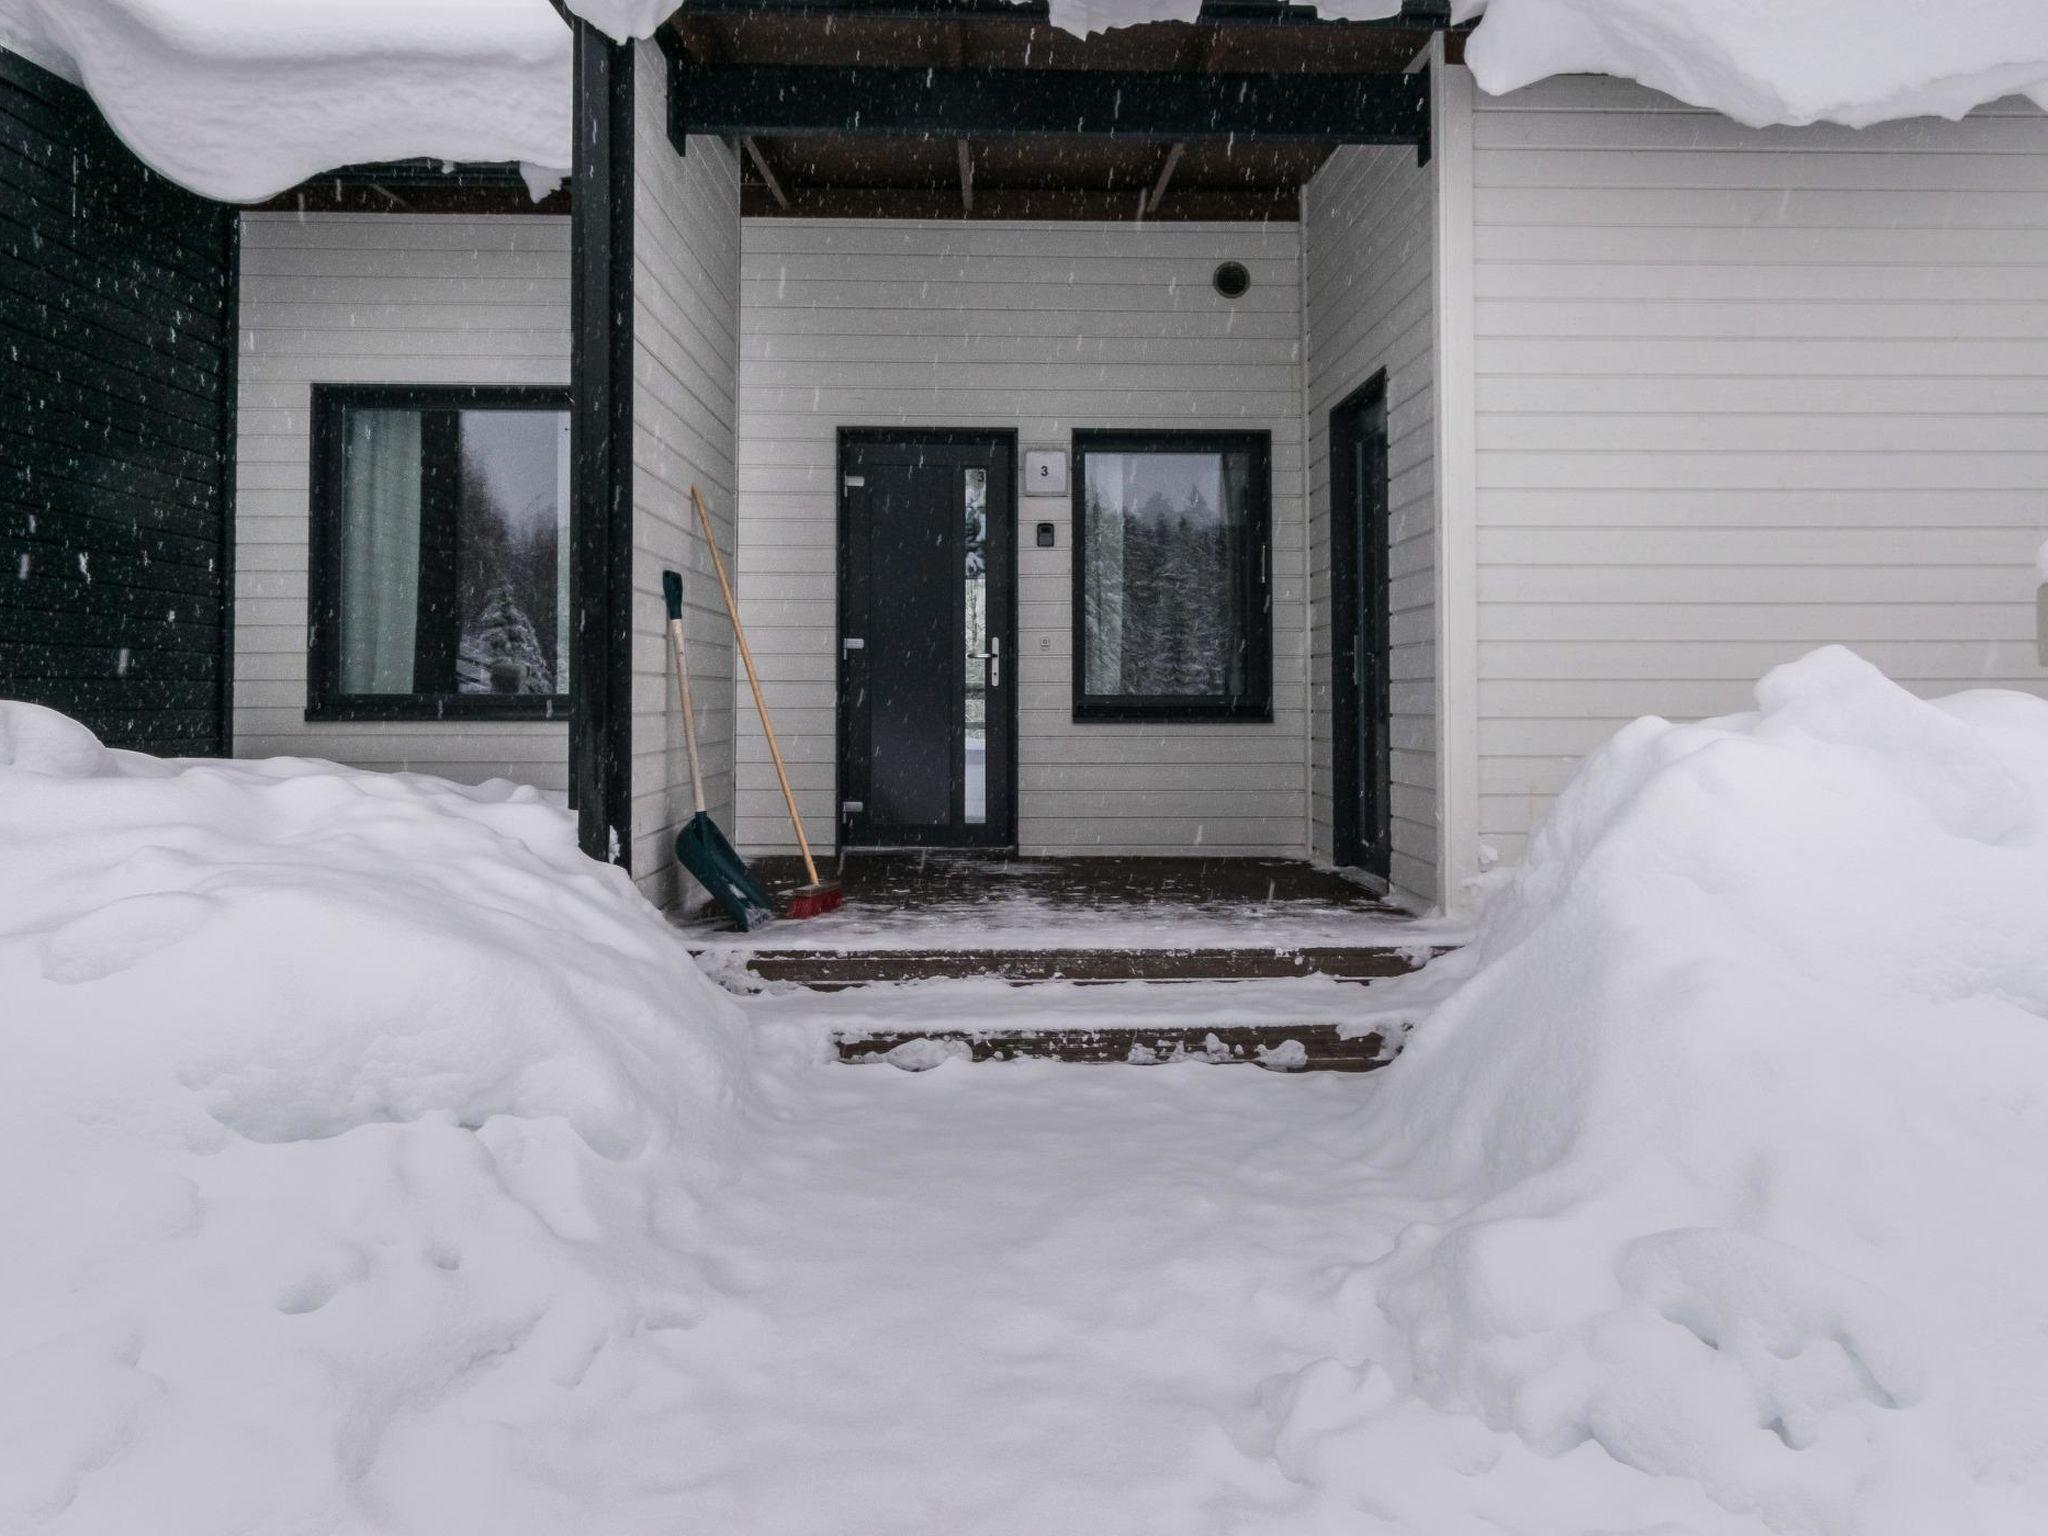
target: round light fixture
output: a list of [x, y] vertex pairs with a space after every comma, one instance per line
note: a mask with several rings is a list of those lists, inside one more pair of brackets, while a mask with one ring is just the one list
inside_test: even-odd
[[1237, 299], [1248, 291], [1251, 281], [1249, 271], [1241, 262], [1227, 260], [1216, 268], [1212, 277], [1213, 286], [1218, 293], [1227, 299]]

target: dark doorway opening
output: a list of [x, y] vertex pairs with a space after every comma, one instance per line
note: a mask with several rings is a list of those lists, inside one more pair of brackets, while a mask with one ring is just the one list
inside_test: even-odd
[[842, 847], [1008, 847], [1015, 843], [1015, 433], [848, 430], [840, 435], [838, 699], [840, 842]]
[[1383, 371], [1337, 406], [1330, 417], [1333, 770], [1333, 836], [1335, 861], [1385, 879], [1391, 874], [1391, 784], [1388, 453], [1386, 379]]

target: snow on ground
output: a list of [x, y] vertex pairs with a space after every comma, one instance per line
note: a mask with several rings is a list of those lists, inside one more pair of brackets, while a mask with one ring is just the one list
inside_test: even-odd
[[1143, 983], [1037, 983], [1022, 996], [1013, 985], [991, 977], [919, 981], [817, 992], [786, 984], [766, 984], [714, 959], [711, 969], [729, 976], [734, 989], [751, 991], [746, 1013], [753, 1022], [788, 1022], [825, 1027], [847, 1037], [900, 1032], [968, 1032], [993, 1035], [1020, 1030], [1156, 1029], [1164, 1032], [1229, 1025], [1337, 1024], [1352, 1034], [1379, 1028], [1393, 1034], [1417, 1015], [1412, 995], [1381, 1010], [1382, 982], [1363, 984], [1319, 976], [1228, 982]]
[[[1919, 702], [1844, 651], [1825, 650], [1765, 678], [1755, 714], [1696, 726], [1639, 721], [1586, 764], [1463, 954], [1368, 995], [1425, 1012], [1399, 1062], [1367, 1079], [1201, 1066], [944, 1065], [916, 1075], [822, 1059], [835, 1008], [924, 1015], [940, 988], [827, 1002], [714, 997], [622, 880], [576, 861], [566, 818], [533, 796], [291, 763], [167, 767], [101, 751], [72, 726], [16, 705], [0, 715], [0, 1159], [0, 1529], [29, 1532], [747, 1531], [748, 1535], [1489, 1536], [2034, 1533], [2048, 1522], [2048, 1222], [2048, 703], [2004, 693]], [[1064, 993], [981, 987], [962, 1010], [1062, 1013]]]
[[583, 1531], [610, 1454], [600, 1446], [634, 1397], [671, 1378], [667, 1340], [703, 1315], [714, 1257], [694, 1229], [694, 1197], [715, 1178], [737, 1048], [732, 1006], [697, 973], [624, 875], [580, 856], [569, 816], [530, 789], [365, 773], [305, 761], [176, 764], [102, 749], [81, 726], [34, 706], [0, 703], [0, 1364], [0, 1531], [214, 1536], [247, 1533], [473, 1529], [457, 1502], [502, 1479], [525, 1511], [503, 1531]]
[[1470, 925], [1443, 917], [1414, 918], [1395, 912], [1371, 912], [1314, 900], [1281, 900], [1261, 905], [1219, 903], [1193, 911], [1164, 902], [1089, 909], [1061, 906], [1029, 893], [996, 893], [956, 902], [942, 901], [873, 915], [852, 901], [835, 913], [798, 924], [771, 924], [741, 933], [710, 913], [682, 927], [689, 940], [720, 952], [816, 950], [853, 951], [892, 948], [986, 950], [1069, 949], [1162, 950], [1196, 948], [1402, 947], [1421, 950], [1464, 942]]
[[[1345, 1279], [1343, 1343], [1303, 1382], [1296, 1467], [1311, 1480], [1429, 1529], [1465, 1530], [1448, 1512], [1506, 1511], [1508, 1530], [1633, 1529], [1666, 1518], [1682, 1529], [1898, 1533], [2040, 1530], [2048, 1520], [2048, 1234], [2037, 1195], [2048, 1168], [2048, 704], [1994, 692], [1918, 702], [1848, 652], [1829, 648], [1762, 680], [1757, 715], [1693, 726], [1640, 720], [1584, 766], [1455, 968], [1473, 971], [1382, 1079], [1365, 1156], [1414, 1200], [1437, 1195], [1447, 1214], [1407, 1231], [1379, 1262]], [[1726, 1512], [1709, 1521], [1687, 1508], [1703, 1494]]]

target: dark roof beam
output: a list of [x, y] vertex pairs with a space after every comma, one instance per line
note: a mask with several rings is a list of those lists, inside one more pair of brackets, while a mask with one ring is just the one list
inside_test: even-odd
[[1083, 135], [1167, 139], [1303, 139], [1335, 143], [1424, 145], [1427, 141], [1430, 87], [1428, 74], [1211, 74], [1078, 70], [1011, 70], [703, 64], [678, 58], [670, 94], [676, 132], [726, 135], [821, 133], [947, 138], [1029, 135]]

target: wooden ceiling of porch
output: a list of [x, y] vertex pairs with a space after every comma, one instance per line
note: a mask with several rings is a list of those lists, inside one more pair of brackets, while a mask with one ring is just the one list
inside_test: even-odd
[[[853, 133], [821, 129], [743, 134], [742, 211], [746, 216], [1019, 219], [1293, 220], [1299, 190], [1337, 147], [1338, 139], [1260, 135], [1005, 134]], [[1447, 23], [1447, 3], [1411, 0], [1401, 15], [1380, 23], [1329, 22], [1262, 0], [1209, 0], [1198, 22], [1138, 24], [1082, 39], [1053, 28], [1043, 6], [1012, 6], [1004, 0], [882, 0], [862, 7], [823, 0], [692, 0], [669, 24], [682, 58], [691, 66], [1082, 72], [1194, 77], [1389, 76], [1401, 73]]]

